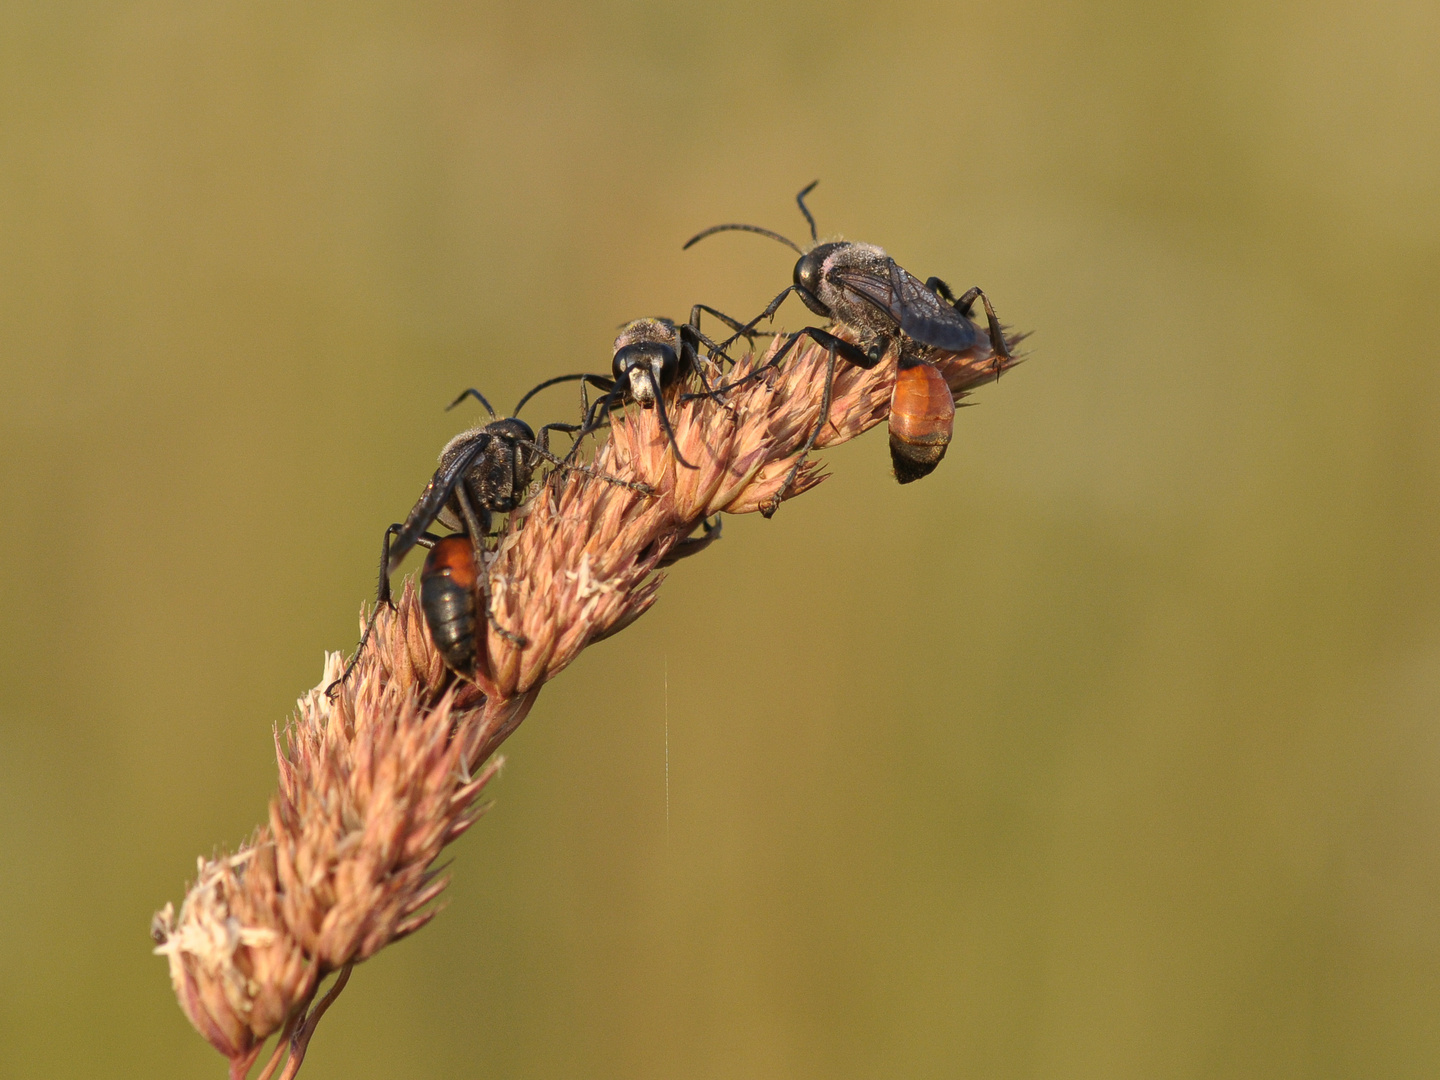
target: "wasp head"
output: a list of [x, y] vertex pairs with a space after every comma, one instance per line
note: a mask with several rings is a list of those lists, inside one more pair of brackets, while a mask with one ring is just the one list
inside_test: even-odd
[[522, 440], [533, 443], [535, 437], [532, 429], [526, 422], [514, 417], [493, 422], [485, 427], [485, 431], [497, 438], [507, 440]]
[[648, 318], [634, 321], [623, 328], [616, 340], [612, 372], [615, 381], [625, 387], [628, 396], [646, 408], [653, 407], [657, 394], [672, 384], [679, 374], [680, 362], [674, 343], [676, 335], [674, 324], [668, 320]]
[[831, 242], [816, 246], [801, 256], [795, 265], [793, 279], [795, 290], [807, 307], [818, 316], [829, 318], [833, 315], [821, 298], [824, 285], [825, 264], [834, 253], [847, 245], [843, 242]]

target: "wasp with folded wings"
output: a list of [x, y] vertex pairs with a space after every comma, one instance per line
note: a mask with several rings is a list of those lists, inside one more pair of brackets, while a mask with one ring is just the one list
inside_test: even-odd
[[[513, 512], [523, 504], [533, 476], [542, 462], [649, 495], [650, 487], [605, 474], [587, 466], [569, 462], [549, 452], [550, 431], [582, 432], [581, 424], [547, 423], [537, 433], [515, 415], [501, 419], [478, 390], [467, 389], [450, 407], [472, 396], [488, 411], [492, 421], [456, 435], [441, 451], [439, 467], [404, 522], [390, 525], [383, 536], [376, 606], [353, 657], [340, 679], [327, 688], [331, 693], [350, 676], [365, 648], [381, 605], [392, 605], [390, 579], [407, 553], [417, 546], [431, 549], [420, 575], [421, 604], [431, 635], [449, 669], [473, 679], [477, 660], [477, 626], [487, 620], [504, 639], [524, 645], [523, 639], [498, 623], [492, 611], [485, 545], [492, 533], [492, 515]], [[457, 533], [443, 538], [426, 531], [436, 522]]]
[[[819, 419], [779, 492], [760, 510], [767, 518], [775, 512], [829, 416], [835, 365], [838, 358], [868, 371], [880, 363], [892, 347], [898, 347], [897, 374], [890, 415], [890, 445], [896, 479], [904, 485], [931, 473], [943, 457], [951, 438], [955, 406], [949, 387], [931, 361], [937, 353], [963, 353], [988, 343], [997, 374], [1013, 360], [990, 300], [978, 286], [956, 298], [945, 281], [934, 277], [922, 282], [877, 246], [849, 241], [819, 242], [815, 221], [804, 201], [818, 180], [799, 192], [796, 202], [809, 225], [813, 246], [806, 250], [776, 232], [753, 225], [723, 224], [706, 229], [685, 243], [685, 249], [719, 231], [755, 232], [784, 244], [799, 253], [791, 283], [740, 333], [749, 333], [762, 321], [773, 317], [785, 299], [794, 292], [811, 311], [858, 340], [853, 342], [814, 325], [792, 333], [767, 363], [744, 378], [748, 380], [779, 364], [804, 335], [828, 350], [826, 381]], [[969, 316], [977, 298], [984, 305], [989, 337]]]
[[542, 382], [521, 399], [521, 406], [539, 391], [564, 382], [579, 381], [602, 391], [602, 396], [585, 408], [584, 424], [576, 442], [600, 427], [613, 411], [633, 401], [645, 409], [654, 408], [677, 462], [685, 468], [697, 468], [681, 454], [671, 422], [665, 394], [691, 376], [697, 377], [705, 391], [710, 392], [700, 351], [703, 346], [712, 359], [729, 359], [722, 348], [700, 330], [701, 312], [712, 314], [736, 332], [726, 343], [755, 335], [754, 329], [711, 307], [697, 304], [693, 308], [688, 322], [680, 323], [657, 317], [637, 319], [625, 324], [614, 342], [611, 375], [580, 373], [558, 376]]

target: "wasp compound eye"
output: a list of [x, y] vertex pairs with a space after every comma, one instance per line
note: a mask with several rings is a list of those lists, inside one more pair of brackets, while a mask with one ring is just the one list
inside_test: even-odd
[[816, 294], [820, 286], [821, 276], [821, 265], [819, 260], [815, 258], [813, 254], [808, 254], [801, 257], [795, 265], [793, 277], [796, 287], [812, 295]]
[[796, 289], [805, 305], [819, 315], [828, 315], [828, 311], [820, 304], [819, 295], [823, 279], [822, 272], [822, 260], [813, 253], [800, 257], [795, 266], [793, 278]]

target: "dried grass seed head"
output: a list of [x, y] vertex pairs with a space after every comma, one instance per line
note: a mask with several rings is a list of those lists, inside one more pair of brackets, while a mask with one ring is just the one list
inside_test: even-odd
[[[478, 799], [500, 762], [472, 775], [526, 716], [544, 682], [564, 669], [587, 644], [619, 631], [650, 608], [662, 579], [655, 573], [705, 517], [752, 511], [777, 492], [819, 415], [824, 388], [826, 350], [810, 345], [761, 377], [738, 383], [765, 363], [748, 356], [733, 369], [726, 399], [676, 400], [675, 441], [697, 469], [681, 469], [653, 410], [634, 409], [614, 417], [612, 436], [595, 456], [598, 469], [653, 486], [653, 497], [573, 474], [552, 476], [539, 494], [510, 516], [489, 569], [498, 617], [521, 629], [529, 645], [521, 648], [486, 627], [475, 683], [453, 680], [431, 640], [412, 583], [406, 582], [395, 608], [378, 612], [373, 640], [333, 702], [318, 687], [301, 699], [296, 714], [276, 741], [281, 787], [271, 804], [270, 825], [236, 855], [204, 862], [177, 915], [169, 904], [153, 921], [158, 953], [166, 956], [179, 1003], [194, 1026], [243, 1073], [264, 1040], [309, 1004], [319, 977], [369, 956], [428, 922], [447, 880], [432, 868], [441, 850], [469, 827], [483, 809]], [[815, 445], [824, 448], [855, 437], [885, 419], [896, 370], [893, 356], [869, 372], [844, 363], [836, 367], [831, 413]], [[997, 375], [988, 353], [936, 354], [929, 357], [957, 397]], [[806, 463], [784, 496], [789, 499], [824, 479], [816, 463]], [[328, 657], [322, 688], [341, 672], [339, 655]]]
[[197, 878], [182, 902], [178, 916], [169, 904], [156, 915], [151, 926], [157, 953], [166, 957], [177, 998], [191, 1023], [216, 1049], [235, 1062], [254, 1052], [267, 1036], [281, 1029], [296, 1008], [303, 1008], [313, 994], [317, 975], [316, 966], [289, 931], [283, 915], [274, 846], [264, 831], [236, 854], [199, 863]]

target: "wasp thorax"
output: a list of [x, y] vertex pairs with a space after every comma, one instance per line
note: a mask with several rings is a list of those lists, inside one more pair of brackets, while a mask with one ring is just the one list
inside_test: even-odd
[[672, 343], [675, 337], [675, 326], [671, 320], [657, 317], [647, 317], [628, 322], [621, 330], [614, 343], [614, 350], [617, 355], [626, 348], [633, 345], [650, 343], [668, 345]]

